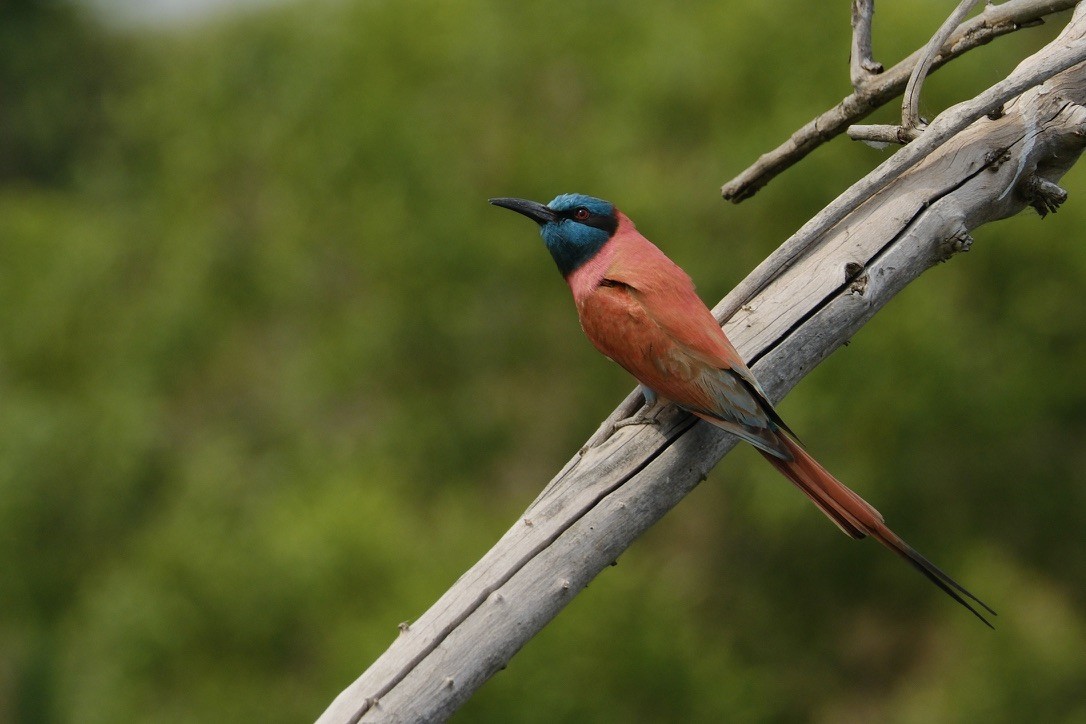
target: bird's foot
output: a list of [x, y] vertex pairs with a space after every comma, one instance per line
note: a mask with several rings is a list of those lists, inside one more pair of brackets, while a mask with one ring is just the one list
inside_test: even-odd
[[641, 390], [644, 396], [646, 404], [633, 416], [616, 421], [613, 425], [614, 430], [627, 426], [638, 425], [660, 425], [658, 415], [667, 407], [669, 403], [658, 398], [654, 392], [642, 386]]
[[660, 423], [655, 414], [649, 414], [640, 412], [632, 416], [612, 423], [615, 430], [624, 427], [638, 425], [659, 425]]

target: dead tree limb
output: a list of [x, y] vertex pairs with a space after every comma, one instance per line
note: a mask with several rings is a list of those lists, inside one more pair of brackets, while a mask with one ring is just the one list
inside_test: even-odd
[[850, 77], [854, 90], [859, 91], [870, 82], [872, 77], [883, 72], [883, 65], [873, 59], [872, 44], [872, 25], [874, 10], [874, 0], [852, 0], [851, 11], [851, 23], [853, 32], [850, 59]]
[[[1056, 182], [1076, 162], [1086, 142], [1086, 14], [1080, 6], [1058, 39], [1027, 60], [994, 90], [939, 117], [914, 141], [853, 187], [794, 236], [716, 307], [729, 335], [775, 401], [836, 348], [843, 344], [896, 293], [928, 268], [970, 247], [972, 229], [1018, 212], [1027, 205], [1050, 211], [1064, 197]], [[442, 720], [450, 715], [643, 532], [690, 492], [736, 443], [734, 438], [675, 409], [661, 415], [660, 427], [632, 426], [614, 430], [612, 421], [628, 414], [641, 398], [633, 393], [547, 486], [500, 541], [415, 622], [405, 626], [386, 652], [336, 698], [318, 721], [326, 724], [365, 721], [405, 722]], [[1006, 93], [1011, 91], [998, 118], [972, 114]]]
[[936, 56], [954, 31], [980, 0], [962, 0], [952, 13], [923, 48], [919, 60], [911, 73], [903, 95], [901, 127], [907, 132], [919, 132], [923, 126], [919, 113], [920, 90]]
[[[901, 94], [922, 54], [923, 48], [879, 75], [871, 76], [865, 84], [831, 108], [802, 126], [778, 147], [764, 154], [752, 165], [722, 186], [721, 193], [726, 200], [738, 203], [752, 196], [779, 174], [802, 159], [820, 145], [843, 133], [850, 126]], [[1009, 0], [1003, 3], [988, 5], [980, 14], [959, 26], [932, 61], [929, 74], [953, 59], [1002, 35], [1043, 22], [1044, 17], [1073, 7], [1078, 0]], [[892, 139], [871, 139], [898, 143], [906, 140]]]

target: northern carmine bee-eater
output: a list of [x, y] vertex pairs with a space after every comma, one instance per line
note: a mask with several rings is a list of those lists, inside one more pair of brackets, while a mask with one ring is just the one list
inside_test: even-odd
[[[844, 533], [857, 539], [870, 535], [913, 566], [988, 626], [992, 626], [970, 601], [992, 614], [996, 613], [923, 556], [886, 526], [882, 514], [834, 477], [805, 451], [768, 400], [763, 390], [697, 293], [689, 276], [637, 230], [629, 218], [607, 201], [580, 194], [565, 194], [546, 204], [515, 198], [493, 198], [489, 203], [521, 213], [539, 224], [541, 236], [573, 294], [582, 329], [590, 340], [602, 353], [626, 369], [639, 381], [650, 409], [669, 402], [752, 444], [770, 463], [814, 502]], [[636, 421], [652, 421], [643, 413]]]

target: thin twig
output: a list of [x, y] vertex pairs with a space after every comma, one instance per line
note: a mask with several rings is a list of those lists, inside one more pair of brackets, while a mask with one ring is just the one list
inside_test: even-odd
[[907, 131], [923, 128], [919, 113], [920, 90], [935, 57], [953, 32], [980, 0], [962, 0], [924, 48], [920, 60], [913, 69], [903, 95], [901, 127]]
[[[845, 131], [849, 125], [863, 118], [894, 98], [904, 90], [911, 72], [919, 60], [921, 51], [917, 51], [880, 75], [874, 76], [863, 92], [855, 92], [793, 133], [785, 143], [760, 157], [758, 161], [721, 187], [724, 199], [737, 203], [754, 195], [777, 175], [796, 163], [820, 145]], [[951, 60], [1002, 35], [1043, 22], [1044, 16], [1069, 9], [1076, 4], [1076, 0], [1010, 0], [999, 5], [989, 5], [982, 13], [959, 26], [932, 61], [929, 74]]]
[[852, 125], [846, 130], [850, 139], [864, 142], [876, 148], [882, 148], [890, 144], [899, 144], [903, 145], [914, 139], [920, 135], [920, 129], [913, 129], [909, 130], [899, 125], [891, 125], [878, 124], [874, 125]]
[[851, 7], [851, 24], [853, 32], [850, 59], [850, 78], [853, 88], [858, 91], [868, 84], [873, 76], [882, 73], [884, 69], [881, 63], [876, 62], [873, 58], [871, 38], [874, 9], [874, 0], [852, 0]]

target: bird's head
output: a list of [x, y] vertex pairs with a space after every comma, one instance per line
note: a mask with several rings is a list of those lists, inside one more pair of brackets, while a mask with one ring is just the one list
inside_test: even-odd
[[515, 211], [537, 222], [540, 226], [540, 234], [563, 276], [567, 276], [591, 259], [614, 234], [618, 227], [618, 212], [610, 202], [582, 194], [565, 194], [557, 197], [545, 205], [537, 202], [513, 198], [491, 198], [489, 203]]

